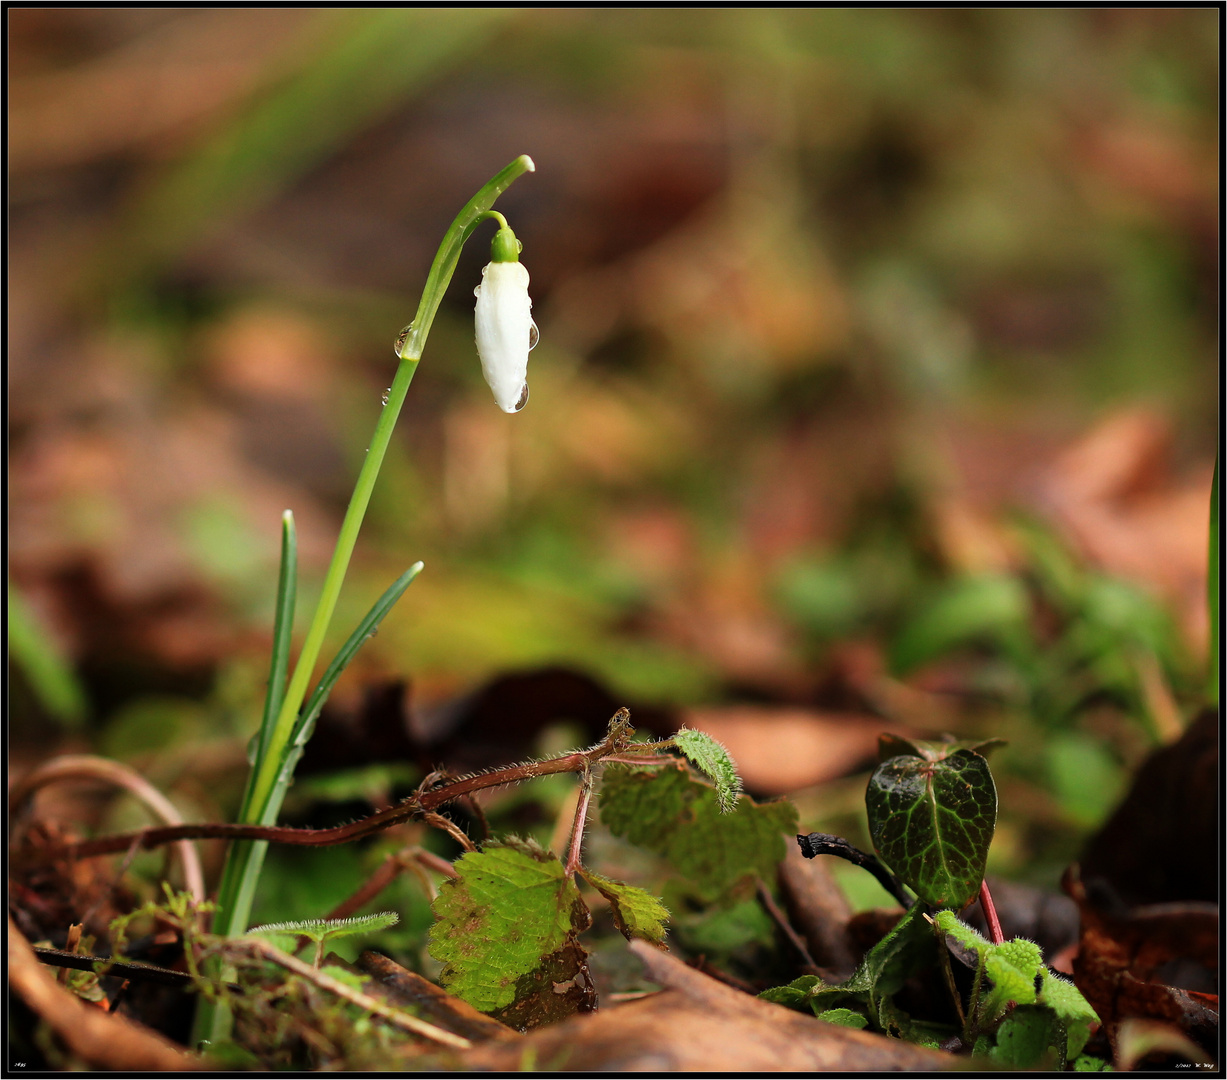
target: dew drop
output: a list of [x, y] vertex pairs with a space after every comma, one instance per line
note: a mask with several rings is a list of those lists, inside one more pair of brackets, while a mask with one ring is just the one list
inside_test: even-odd
[[524, 383], [520, 396], [515, 406], [515, 411], [517, 412], [523, 409], [529, 398], [529, 388], [527, 382]]
[[394, 344], [394, 354], [400, 360], [402, 350], [409, 336], [413, 330], [413, 324], [411, 323], [403, 328], [398, 335]]
[[252, 766], [256, 765], [260, 742], [260, 732], [258, 732], [247, 742], [246, 753], [248, 764]]
[[529, 339], [529, 343], [528, 347], [530, 351], [535, 348], [539, 340], [539, 331], [535, 321], [530, 320]]
[[389, 399], [391, 388], [389, 388], [383, 392], [381, 399], [383, 405], [387, 406]]

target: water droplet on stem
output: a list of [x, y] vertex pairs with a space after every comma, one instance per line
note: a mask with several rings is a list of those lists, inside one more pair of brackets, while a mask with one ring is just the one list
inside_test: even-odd
[[399, 333], [394, 344], [394, 353], [398, 359], [400, 359], [402, 350], [409, 336], [413, 330], [413, 324], [411, 323], [403, 328]]

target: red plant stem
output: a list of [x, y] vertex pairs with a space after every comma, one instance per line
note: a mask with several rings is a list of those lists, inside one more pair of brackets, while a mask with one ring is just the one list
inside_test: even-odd
[[592, 763], [628, 750], [629, 736], [622, 709], [611, 724], [611, 731], [602, 742], [589, 749], [538, 762], [528, 762], [463, 778], [417, 794], [404, 802], [353, 822], [332, 828], [312, 829], [232, 823], [201, 823], [152, 828], [85, 841], [27, 849], [12, 853], [16, 865], [44, 864], [59, 859], [78, 859], [125, 851], [132, 847], [147, 849], [186, 839], [264, 840], [273, 843], [313, 846], [327, 846], [354, 841], [407, 821], [472, 792], [559, 773], [586, 771]]
[[581, 858], [583, 833], [586, 817], [592, 794], [591, 772], [585, 771], [581, 783], [581, 788], [571, 834], [565, 871], [566, 878], [572, 878], [580, 864]]
[[995, 945], [1003, 944], [1004, 939], [1001, 927], [986, 879], [982, 880], [979, 897], [989, 930], [991, 942]]

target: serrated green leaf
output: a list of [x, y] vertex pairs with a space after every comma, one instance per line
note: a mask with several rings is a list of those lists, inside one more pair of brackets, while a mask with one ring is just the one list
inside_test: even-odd
[[1059, 1070], [1064, 1068], [1064, 1060], [1061, 1051], [1065, 1036], [1063, 1028], [1055, 1014], [1049, 1009], [1033, 1005], [1020, 1004], [1001, 1024], [996, 1033], [995, 1043], [988, 1053], [989, 1059], [1009, 1069], [1020, 1070]]
[[813, 992], [823, 986], [822, 980], [817, 975], [803, 975], [789, 984], [764, 990], [757, 996], [761, 999], [805, 1011], [809, 1008], [808, 1003]]
[[573, 1014], [591, 997], [582, 951], [575, 942], [575, 937], [591, 920], [576, 887], [557, 858], [533, 844], [515, 841], [464, 854], [455, 864], [457, 876], [443, 882], [433, 906], [437, 921], [429, 933], [429, 954], [444, 965], [440, 980], [449, 990], [483, 1012], [496, 1014], [515, 1027], [528, 1028]]
[[1099, 1023], [1098, 1015], [1075, 985], [1044, 968], [1040, 970], [1041, 984], [1037, 997], [1039, 1003], [1052, 1009], [1065, 1026], [1067, 1033], [1066, 1057], [1071, 1060], [1078, 1058], [1090, 1035], [1092, 1025]]
[[746, 796], [739, 796], [732, 813], [721, 813], [717, 793], [711, 787], [695, 780], [681, 765], [649, 769], [632, 769], [619, 765], [607, 768], [601, 789], [600, 818], [612, 833], [660, 854], [693, 883], [702, 898], [711, 901], [726, 895], [740, 880], [757, 876], [769, 882], [786, 853], [785, 835], [796, 834], [797, 810], [786, 799], [758, 806]]
[[715, 783], [719, 807], [722, 813], [729, 813], [734, 809], [743, 784], [730, 754], [722, 744], [704, 732], [682, 727], [673, 738], [673, 742], [689, 761], [697, 767]]
[[637, 937], [655, 944], [662, 944], [666, 934], [664, 923], [670, 916], [668, 910], [661, 901], [644, 890], [603, 876], [585, 868], [580, 868], [578, 873], [610, 902], [615, 924], [627, 939]]
[[857, 1029], [863, 1029], [867, 1027], [869, 1022], [868, 1017], [864, 1014], [848, 1008], [840, 1007], [822, 1011], [815, 1014], [818, 1019], [841, 1026]]
[[984, 757], [964, 748], [937, 762], [910, 755], [894, 757], [879, 765], [869, 780], [866, 800], [870, 831], [877, 853], [920, 898], [933, 907], [963, 908], [978, 894], [995, 826], [997, 799], [992, 777]]
[[1105, 1060], [1094, 1056], [1085, 1054], [1079, 1056], [1072, 1062], [1072, 1071], [1115, 1071], [1112, 1065]]
[[817, 985], [809, 990], [808, 997], [815, 1013], [838, 1007], [847, 1007], [852, 1001], [868, 1005], [870, 1018], [879, 1029], [883, 1029], [883, 1011], [890, 997], [901, 989], [907, 979], [935, 962], [937, 942], [923, 916], [922, 906], [917, 904], [907, 911], [887, 935], [867, 952], [854, 973], [845, 983], [833, 986]]

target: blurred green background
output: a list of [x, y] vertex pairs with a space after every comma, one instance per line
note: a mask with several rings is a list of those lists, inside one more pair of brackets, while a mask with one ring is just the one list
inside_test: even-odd
[[[498, 674], [558, 662], [588, 673], [626, 699], [708, 711], [746, 702], [916, 731], [999, 734], [1013, 741], [994, 761], [1007, 813], [993, 856], [1009, 872], [1055, 868], [1108, 812], [1147, 749], [1175, 737], [1205, 695], [1205, 550], [1218, 395], [1219, 14], [1215, 9], [702, 10], [21, 8], [9, 12], [9, 548], [14, 768], [66, 749], [91, 749], [135, 762], [193, 818], [232, 814], [265, 677], [281, 510], [298, 520], [305, 620], [393, 367], [392, 340], [411, 316], [436, 246], [455, 212], [495, 171], [522, 152], [538, 165], [498, 203], [523, 241], [541, 339], [530, 363], [531, 404], [511, 418], [495, 408], [473, 349], [472, 292], [488, 255], [484, 231], [466, 249], [411, 390], [333, 626], [338, 644], [389, 582], [419, 557], [427, 566], [337, 691], [342, 706], [373, 678], [411, 678], [415, 703], [444, 703]], [[799, 776], [803, 823], [856, 833], [865, 755], [837, 776]], [[780, 744], [759, 771], [758, 789], [797, 752]]]

